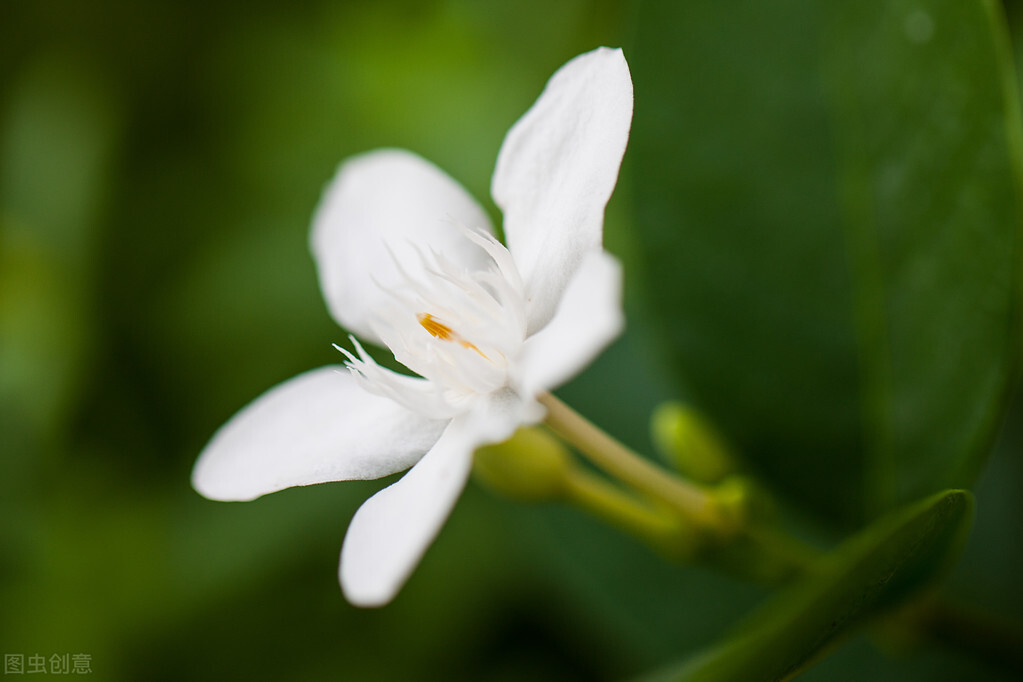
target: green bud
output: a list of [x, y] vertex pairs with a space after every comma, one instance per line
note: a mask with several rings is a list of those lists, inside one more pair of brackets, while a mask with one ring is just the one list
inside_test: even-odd
[[653, 442], [664, 458], [680, 472], [695, 481], [705, 483], [716, 483], [736, 471], [734, 461], [723, 438], [708, 420], [691, 408], [679, 402], [665, 402], [657, 408], [651, 418], [651, 429]]
[[532, 501], [555, 499], [562, 497], [568, 475], [572, 468], [572, 458], [566, 447], [555, 436], [545, 429], [537, 427], [522, 427], [510, 439], [503, 443], [483, 447], [477, 450], [474, 457], [473, 472], [475, 477], [494, 491], [513, 499]]

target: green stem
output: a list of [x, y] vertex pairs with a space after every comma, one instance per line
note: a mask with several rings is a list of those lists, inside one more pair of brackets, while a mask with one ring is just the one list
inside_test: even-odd
[[673, 511], [683, 519], [690, 521], [699, 527], [722, 528], [723, 522], [711, 496], [701, 487], [671, 475], [635, 453], [594, 425], [551, 394], [547, 393], [540, 396], [539, 400], [548, 410], [546, 422], [550, 428], [599, 468]]
[[552, 395], [543, 393], [538, 400], [548, 409], [546, 425], [604, 472], [647, 498], [649, 506], [638, 506], [635, 500], [606, 484], [598, 489], [591, 480], [586, 483], [590, 487], [582, 497], [571, 500], [592, 505], [591, 509], [629, 530], [638, 530], [640, 535], [674, 558], [691, 560], [697, 552], [702, 552], [704, 561], [732, 573], [768, 583], [784, 582], [806, 570], [817, 553], [776, 527], [748, 517], [744, 498], [735, 500], [729, 493], [727, 483], [708, 489], [668, 472], [635, 453], [597, 427]]
[[690, 554], [694, 546], [694, 542], [680, 525], [677, 519], [634, 498], [609, 482], [584, 469], [572, 469], [563, 481], [563, 493], [566, 500], [585, 510], [642, 539], [652, 546], [676, 559], [680, 559]]
[[790, 536], [783, 530], [774, 526], [754, 521], [745, 526], [726, 543], [713, 548], [705, 555], [704, 561], [707, 565], [716, 567], [732, 575], [766, 585], [777, 585], [786, 583], [811, 570], [814, 563], [820, 556], [819, 552]]

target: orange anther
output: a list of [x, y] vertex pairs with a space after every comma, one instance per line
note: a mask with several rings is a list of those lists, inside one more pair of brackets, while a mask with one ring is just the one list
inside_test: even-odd
[[460, 345], [465, 348], [471, 349], [486, 359], [486, 357], [475, 345], [464, 339], [449, 327], [436, 319], [431, 314], [425, 313], [418, 313], [417, 318], [422, 327], [428, 331], [433, 336], [442, 340], [456, 342]]

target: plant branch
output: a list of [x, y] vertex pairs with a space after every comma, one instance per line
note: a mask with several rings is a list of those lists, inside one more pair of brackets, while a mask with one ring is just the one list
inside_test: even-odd
[[721, 528], [724, 523], [711, 495], [702, 487], [671, 475], [632, 451], [587, 420], [551, 394], [545, 392], [538, 399], [548, 410], [546, 422], [550, 428], [599, 468], [657, 502], [670, 508], [682, 518], [692, 522], [699, 527]]

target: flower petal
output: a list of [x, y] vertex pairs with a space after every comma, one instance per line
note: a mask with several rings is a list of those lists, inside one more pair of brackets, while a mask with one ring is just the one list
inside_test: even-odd
[[347, 532], [341, 554], [339, 577], [342, 588], [349, 601], [358, 606], [381, 606], [390, 601], [403, 585], [443, 525], [465, 484], [471, 468], [473, 452], [478, 446], [508, 439], [521, 424], [538, 422], [544, 415], [544, 409], [532, 398], [522, 399], [508, 389], [481, 397], [468, 412], [452, 420], [433, 448], [399, 481], [375, 494], [355, 514]]
[[353, 518], [346, 535], [341, 554], [339, 574], [341, 586], [348, 600], [354, 605], [367, 607], [384, 605], [392, 599], [407, 579], [443, 525], [466, 483], [470, 470], [475, 443], [472, 430], [465, 427], [469, 420], [458, 418], [451, 423], [431, 450], [407, 473], [397, 482], [377, 493], [363, 504]]
[[249, 500], [287, 487], [333, 481], [377, 478], [403, 470], [415, 463], [439, 438], [447, 421], [427, 419], [409, 411], [389, 399], [366, 392], [344, 367], [324, 367], [301, 374], [274, 387], [245, 407], [217, 431], [196, 462], [192, 476], [193, 487], [204, 496], [218, 500]]
[[522, 382], [525, 391], [532, 395], [555, 388], [573, 376], [593, 360], [624, 328], [622, 305], [622, 271], [620, 263], [611, 255], [602, 251], [595, 251], [587, 255], [568, 285], [553, 318], [542, 330], [526, 340], [521, 361]]
[[385, 290], [404, 282], [401, 267], [414, 277], [423, 271], [421, 254], [436, 251], [452, 262], [473, 269], [485, 267], [489, 257], [468, 240], [459, 225], [493, 232], [488, 216], [476, 201], [456, 182], [435, 166], [411, 152], [395, 149], [383, 149], [350, 158], [341, 165], [335, 177], [325, 190], [313, 221], [311, 247], [317, 263], [321, 289], [332, 315], [339, 324], [366, 340], [381, 343], [369, 322], [374, 312], [391, 300]]
[[509, 131], [500, 150], [492, 183], [492, 196], [504, 213], [504, 229], [509, 248], [523, 277], [531, 304], [529, 330], [532, 334], [551, 318], [562, 292], [586, 252], [601, 246], [604, 208], [613, 191], [628, 138], [633, 108], [633, 88], [627, 64], [620, 49], [600, 48], [572, 59], [554, 74], [536, 103]]

